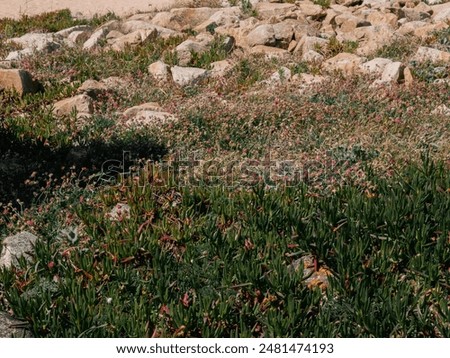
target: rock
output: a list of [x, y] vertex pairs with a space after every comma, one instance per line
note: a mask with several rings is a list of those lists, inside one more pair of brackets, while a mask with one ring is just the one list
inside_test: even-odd
[[141, 105], [133, 107], [128, 109], [123, 113], [124, 117], [124, 125], [128, 127], [133, 127], [152, 126], [165, 124], [177, 121], [176, 117], [170, 113], [162, 111], [161, 107], [157, 103], [152, 102], [148, 103], [145, 103]]
[[83, 84], [78, 88], [77, 92], [81, 94], [86, 94], [90, 97], [95, 98], [100, 94], [105, 92], [109, 89], [108, 88], [104, 83], [94, 80], [90, 79], [83, 82]]
[[55, 35], [47, 33], [29, 33], [20, 37], [12, 38], [6, 41], [9, 43], [14, 43], [19, 45], [23, 48], [30, 49], [33, 51], [44, 52], [48, 53], [60, 48], [61, 44], [55, 41], [56, 37]]
[[440, 31], [448, 28], [450, 26], [446, 23], [441, 21], [433, 24], [429, 24], [419, 27], [415, 28], [413, 32], [414, 36], [419, 37], [424, 39], [428, 37], [434, 32]]
[[176, 47], [174, 51], [177, 54], [178, 62], [181, 66], [187, 66], [191, 61], [193, 53], [201, 54], [207, 51], [208, 47], [201, 43], [188, 39]]
[[302, 58], [301, 56], [302, 61], [314, 63], [319, 63], [323, 62], [324, 58], [324, 56], [317, 52], [312, 50], [310, 50], [304, 53], [303, 52]]
[[117, 203], [114, 207], [107, 215], [108, 218], [112, 221], [121, 222], [125, 219], [129, 219], [131, 217], [130, 212], [131, 214], [131, 207], [127, 204], [121, 203]]
[[171, 75], [170, 71], [170, 67], [162, 61], [158, 61], [153, 63], [148, 67], [148, 71], [153, 77], [154, 78], [159, 81], [166, 81], [168, 80], [170, 75]]
[[419, 28], [423, 27], [428, 25], [428, 23], [423, 21], [412, 21], [410, 22], [406, 22], [399, 27], [397, 31], [399, 34], [404, 35], [413, 34], [416, 29]]
[[101, 41], [101, 40], [105, 39], [108, 32], [109, 32], [108, 29], [104, 28], [100, 28], [100, 29], [96, 31], [90, 36], [88, 40], [84, 42], [83, 46], [83, 50], [92, 50], [99, 46]]
[[360, 71], [365, 74], [370, 75], [376, 75], [378, 76], [382, 74], [385, 68], [388, 64], [392, 63], [392, 60], [384, 58], [376, 58], [372, 60], [364, 63], [362, 63], [359, 67]]
[[81, 94], [73, 97], [67, 98], [57, 102], [53, 106], [53, 114], [56, 116], [67, 116], [71, 115], [76, 110], [77, 118], [88, 117], [93, 113], [93, 103], [91, 97], [85, 94]]
[[326, 17], [327, 14], [325, 10], [319, 5], [317, 5], [307, 0], [306, 1], [302, 1], [298, 3], [298, 6], [300, 13], [314, 20], [319, 20]]
[[275, 33], [273, 25], [261, 25], [257, 27], [253, 30], [247, 35], [247, 42], [248, 46], [252, 47], [260, 45], [273, 46], [276, 44]]
[[278, 17], [287, 15], [296, 9], [296, 5], [292, 4], [284, 3], [276, 3], [258, 2], [254, 7], [254, 8], [260, 18], [264, 19], [268, 19], [273, 16]]
[[323, 69], [327, 72], [341, 72], [344, 76], [348, 76], [354, 74], [358, 68], [363, 62], [363, 58], [353, 54], [347, 53], [341, 53], [329, 59], [323, 63]]
[[294, 52], [298, 52], [299, 51], [303, 54], [307, 53], [309, 51], [316, 51], [324, 49], [328, 46], [329, 42], [329, 40], [317, 37], [311, 36], [303, 36], [298, 42], [298, 44]]
[[[205, 30], [207, 25], [213, 22], [220, 22], [220, 15], [212, 19], [213, 16], [220, 11], [224, 15], [226, 12], [216, 8], [203, 7], [201, 8], [176, 8], [169, 11], [161, 12], [157, 13], [150, 22], [153, 24], [177, 31], [183, 31], [194, 28], [201, 27], [207, 22], [209, 23], [201, 30]], [[237, 15], [236, 11], [233, 12]]]
[[24, 231], [13, 236], [9, 236], [2, 241], [2, 249], [0, 257], [0, 267], [4, 267], [9, 268], [18, 264], [18, 259], [25, 257], [28, 261], [32, 257], [34, 250], [34, 246], [38, 237], [28, 232]]
[[434, 14], [432, 18], [434, 22], [438, 22], [440, 21], [444, 22], [450, 20], [450, 3], [448, 2], [445, 4], [432, 6], [431, 8]]
[[405, 86], [408, 87], [412, 87], [414, 83], [414, 80], [411, 69], [409, 67], [405, 67], [403, 72], [404, 82]]
[[265, 55], [267, 59], [268, 58], [274, 58], [285, 57], [289, 55], [289, 53], [287, 50], [274, 47], [267, 46], [261, 45], [259, 45], [252, 48], [251, 47], [250, 53], [253, 54], [258, 54]]
[[118, 52], [124, 51], [127, 46], [131, 46], [132, 47], [156, 39], [158, 33], [156, 29], [150, 30], [138, 30], [134, 32], [124, 35], [113, 40], [111, 45], [111, 49]]
[[39, 82], [34, 80], [29, 72], [19, 69], [0, 69], [0, 88], [11, 90], [15, 90], [18, 94], [22, 96], [26, 94], [31, 94], [39, 92], [43, 90], [42, 86]]
[[31, 333], [25, 328], [29, 325], [27, 323], [19, 321], [13, 318], [4, 312], [0, 312], [0, 338], [32, 338]]
[[132, 21], [127, 21], [122, 24], [119, 29], [122, 33], [127, 34], [140, 30], [152, 30], [156, 29], [158, 38], [167, 39], [175, 37], [182, 36], [182, 33], [167, 28], [152, 24], [148, 22], [139, 20], [130, 20]]
[[208, 19], [195, 27], [194, 30], [198, 32], [202, 32], [209, 31], [213, 33], [215, 28], [221, 26], [227, 26], [225, 27], [235, 26], [239, 24], [241, 12], [239, 6], [233, 6], [233, 7], [222, 9], [216, 12]]
[[225, 77], [225, 76], [229, 70], [233, 67], [233, 64], [228, 60], [221, 60], [223, 61], [218, 61], [211, 63], [211, 65], [210, 76], [214, 78], [219, 77]]
[[282, 66], [284, 67], [280, 67], [280, 69], [272, 74], [269, 79], [268, 82], [270, 84], [283, 83], [289, 81], [291, 78], [291, 71], [289, 68]]
[[359, 46], [355, 52], [360, 56], [367, 56], [373, 53], [384, 46], [390, 45], [393, 41], [401, 38], [401, 36], [394, 31], [389, 25], [384, 24], [380, 25], [360, 27], [356, 28], [354, 32], [350, 34], [356, 38], [360, 42]]
[[[121, 32], [116, 30], [112, 30], [107, 34], [106, 39], [107, 39], [109, 44], [113, 44], [116, 39], [121, 37], [125, 35]], [[139, 31], [145, 31], [143, 30], [136, 30]]]
[[426, 47], [421, 46], [417, 51], [411, 60], [411, 61], [422, 62], [426, 62], [428, 61], [433, 63], [448, 62], [450, 61], [450, 53], [448, 52], [443, 51], [427, 47]]
[[181, 86], [191, 85], [196, 83], [201, 80], [207, 77], [208, 73], [206, 70], [199, 68], [191, 67], [187, 67], [173, 66], [171, 70], [173, 81], [177, 84]]
[[292, 25], [287, 22], [279, 22], [281, 23], [274, 24], [273, 26], [274, 36], [275, 34], [276, 47], [282, 48], [284, 49], [288, 49], [289, 45], [290, 44], [294, 37], [294, 30]]
[[91, 27], [87, 25], [77, 25], [72, 27], [61, 30], [55, 33], [56, 36], [59, 36], [64, 38], [68, 38], [69, 35], [74, 32], [80, 32], [87, 33], [92, 31]]
[[398, 16], [392, 13], [386, 13], [375, 10], [370, 10], [363, 15], [365, 15], [365, 19], [372, 25], [379, 25], [386, 24], [395, 29], [398, 27]]
[[427, 12], [421, 11], [416, 8], [410, 9], [412, 8], [404, 8], [403, 11], [408, 22], [409, 21], [421, 21], [425, 20], [425, 21], [430, 18], [430, 14]]
[[367, 26], [371, 26], [370, 22], [366, 20], [353, 15], [351, 14], [345, 13], [335, 17], [334, 20], [337, 25], [338, 26], [340, 31], [347, 32], [351, 32], [355, 30], [357, 28]]
[[317, 262], [312, 255], [307, 255], [292, 262], [289, 266], [289, 271], [294, 272], [302, 269], [303, 279], [303, 284], [310, 289], [316, 288], [317, 287], [324, 291], [329, 287], [329, 281], [328, 277], [332, 276], [331, 271], [325, 266], [318, 267], [318, 263]]
[[24, 57], [32, 55], [34, 53], [32, 49], [28, 48], [24, 49], [10, 52], [5, 59], [7, 61], [16, 61], [20, 60]]
[[374, 85], [379, 85], [396, 83], [400, 83], [402, 82], [404, 78], [403, 73], [404, 69], [404, 65], [400, 62], [392, 62], [388, 64], [387, 64], [384, 69], [382, 74], [381, 79], [378, 80], [374, 82]]
[[75, 32], [71, 32], [67, 37], [67, 41], [70, 45], [68, 46], [86, 42], [89, 38], [90, 36], [90, 32], [86, 31], [73, 31]]

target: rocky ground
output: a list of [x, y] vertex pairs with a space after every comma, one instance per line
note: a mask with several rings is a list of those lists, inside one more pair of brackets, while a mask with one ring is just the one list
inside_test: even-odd
[[[33, 153], [44, 153], [48, 147], [57, 146], [61, 150], [47, 161], [58, 164], [90, 166], [93, 153], [108, 155], [112, 149], [84, 145], [94, 139], [111, 138], [118, 133], [143, 130], [155, 137], [161, 156], [170, 161], [181, 152], [195, 151], [200, 161], [216, 160], [220, 166], [243, 158], [260, 160], [269, 152], [273, 159], [292, 160], [294, 166], [310, 163], [334, 163], [344, 158], [349, 165], [339, 173], [341, 178], [359, 173], [362, 160], [370, 163], [386, 176], [406, 163], [419, 160], [424, 147], [431, 148], [432, 159], [450, 161], [450, 3], [437, 0], [423, 1], [414, 0], [220, 1], [190, 1], [166, 11], [143, 12], [123, 18], [111, 16], [100, 23], [82, 23], [52, 31], [37, 28], [25, 33], [6, 21], [0, 34], [0, 85], [3, 90], [0, 117], [7, 130], [16, 129], [22, 138], [33, 137], [42, 139], [41, 144], [30, 143]], [[22, 233], [23, 245], [16, 245], [18, 251], [11, 256], [11, 239], [3, 240], [2, 265], [14, 266], [14, 257], [30, 251], [32, 234]], [[314, 187], [333, 192], [336, 177], [314, 168], [309, 174]], [[33, 157], [26, 170], [17, 177], [33, 182], [33, 172], [41, 170]], [[19, 152], [7, 155], [8, 160], [26, 163], [28, 154]], [[0, 332], [3, 336], [23, 334], [13, 328], [9, 332], [0, 316]], [[316, 268], [320, 286], [326, 285], [328, 270]], [[304, 268], [310, 276], [313, 263]], [[25, 191], [19, 187], [13, 193]]]

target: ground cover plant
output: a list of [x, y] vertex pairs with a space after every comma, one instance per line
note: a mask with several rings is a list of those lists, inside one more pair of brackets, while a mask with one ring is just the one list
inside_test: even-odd
[[[67, 45], [44, 56], [28, 56], [13, 64], [32, 73], [43, 85], [44, 92], [26, 96], [0, 89], [0, 238], [25, 229], [40, 237], [31, 263], [22, 258], [17, 267], [0, 269], [0, 308], [23, 320], [35, 337], [448, 337], [450, 333], [450, 159], [449, 116], [437, 109], [450, 103], [448, 81], [448, 64], [410, 64], [415, 81], [412, 88], [397, 84], [379, 88], [367, 86], [372, 77], [360, 74], [348, 78], [337, 74], [307, 88], [294, 81], [268, 81], [283, 65], [295, 75], [326, 75], [317, 64], [304, 62], [298, 54], [287, 59], [250, 55], [240, 56], [223, 48], [223, 37], [216, 34], [210, 50], [202, 54], [193, 53], [190, 64], [210, 70], [212, 61], [228, 59], [236, 63], [223, 77], [209, 78], [183, 88], [171, 82], [160, 83], [148, 74], [148, 65], [160, 59], [173, 66], [178, 63], [173, 49], [189, 36], [188, 30], [177, 37], [146, 42], [117, 52], [102, 46], [88, 53]], [[79, 21], [64, 11], [16, 21], [0, 19], [0, 55], [14, 48], [4, 40], [33, 30], [53, 32], [77, 24], [99, 25], [115, 16]], [[106, 90], [93, 99], [93, 115], [81, 122], [75, 113], [59, 118], [51, 112], [54, 102], [75, 95], [84, 80], [103, 80], [114, 75], [125, 83]], [[155, 127], [125, 127], [120, 113], [131, 107], [154, 101], [178, 120]], [[421, 44], [448, 49], [448, 29], [435, 32], [423, 42], [405, 41], [381, 48], [369, 58], [381, 56], [407, 62]], [[358, 43], [333, 39], [323, 53], [327, 58], [343, 52], [355, 53]], [[303, 264], [310, 259], [321, 280], [304, 277]], [[250, 17], [257, 15], [248, 1], [238, 2]], [[315, 2], [326, 9], [330, 4], [326, 1]]]

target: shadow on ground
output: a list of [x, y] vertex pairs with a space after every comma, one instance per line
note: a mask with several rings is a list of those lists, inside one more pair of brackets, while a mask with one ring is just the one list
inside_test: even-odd
[[[74, 147], [69, 146], [55, 149], [48, 146], [41, 142], [28, 139], [20, 140], [12, 133], [0, 128], [0, 203], [5, 204], [11, 202], [17, 205], [17, 199], [21, 201], [25, 207], [32, 203], [38, 191], [45, 186], [50, 174], [57, 184], [61, 179], [71, 171], [83, 178], [111, 167], [104, 163], [116, 163], [113, 173], [117, 174], [117, 165], [123, 162], [125, 167], [131, 165], [134, 160], [145, 158], [156, 160], [160, 159], [166, 152], [165, 147], [157, 144], [150, 138], [141, 136], [118, 138], [112, 139], [107, 142], [97, 141], [81, 146]], [[127, 159], [124, 163], [124, 154]]]

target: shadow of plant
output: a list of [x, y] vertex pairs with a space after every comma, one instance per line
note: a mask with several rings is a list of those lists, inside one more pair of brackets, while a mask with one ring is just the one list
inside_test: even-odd
[[[106, 141], [94, 140], [86, 144], [78, 146], [67, 146], [55, 148], [50, 147], [45, 142], [26, 138], [21, 140], [12, 132], [6, 129], [0, 129], [0, 203], [5, 204], [11, 202], [16, 205], [20, 201], [22, 206], [30, 205], [41, 189], [60, 184], [70, 174], [78, 176], [81, 183], [93, 174], [98, 173], [108, 167], [103, 163], [122, 163], [121, 170], [125, 170], [137, 160], [145, 158], [155, 160], [161, 158], [166, 152], [165, 146], [159, 144], [153, 139], [142, 134], [130, 133], [122, 135], [117, 135]], [[113, 175], [117, 175], [117, 169], [115, 165]]]

